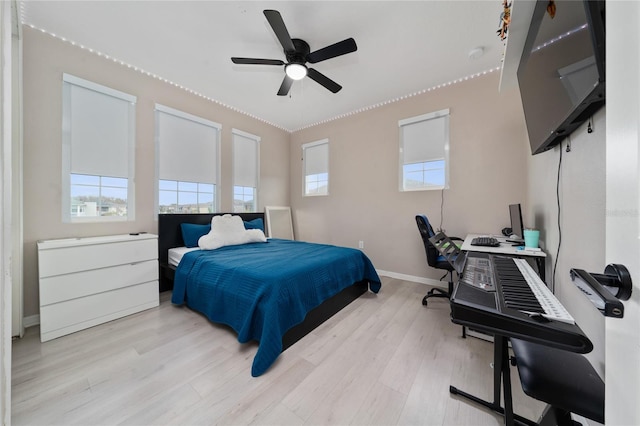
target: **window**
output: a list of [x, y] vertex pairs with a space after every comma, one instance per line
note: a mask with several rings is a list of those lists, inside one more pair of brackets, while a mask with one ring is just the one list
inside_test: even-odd
[[180, 111], [156, 103], [156, 141], [158, 164], [158, 213], [212, 213], [217, 211], [219, 192], [217, 188], [220, 167], [219, 142], [220, 124]]
[[233, 145], [233, 186], [234, 184], [233, 212], [253, 212], [257, 211], [258, 184], [259, 170], [259, 147], [260, 137], [246, 133], [236, 129], [232, 129]]
[[329, 173], [329, 143], [328, 139], [318, 141], [309, 143], [302, 145], [303, 155], [303, 177], [304, 181], [303, 196], [315, 196], [328, 195]]
[[136, 97], [68, 74], [63, 74], [62, 112], [63, 116], [62, 155], [62, 213], [63, 221], [71, 222], [121, 220], [134, 220], [135, 109]]
[[439, 111], [399, 121], [400, 133], [400, 191], [406, 191], [438, 189], [448, 188], [449, 154], [449, 109]]
[[158, 202], [159, 206], [158, 213], [212, 213], [216, 212], [215, 204], [216, 194], [215, 185], [198, 182], [186, 182], [174, 180], [159, 180], [159, 193]]
[[122, 216], [126, 214], [128, 179], [76, 174], [71, 174], [70, 178], [72, 199], [71, 197], [71, 217], [110, 216]]

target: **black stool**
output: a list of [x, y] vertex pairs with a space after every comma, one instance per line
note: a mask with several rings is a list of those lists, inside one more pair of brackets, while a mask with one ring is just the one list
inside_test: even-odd
[[526, 341], [512, 338], [511, 343], [516, 360], [519, 375], [523, 390], [529, 396], [549, 404], [538, 421], [539, 425], [575, 425], [569, 413], [574, 413], [604, 424], [605, 384], [585, 357], [579, 354], [549, 347]]

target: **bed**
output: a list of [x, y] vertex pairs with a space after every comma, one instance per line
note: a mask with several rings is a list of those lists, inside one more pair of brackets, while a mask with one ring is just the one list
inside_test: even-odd
[[[169, 249], [184, 246], [181, 229], [182, 223], [209, 224], [214, 214], [192, 215], [159, 215], [159, 253], [162, 288], [173, 288], [172, 302], [177, 305], [184, 305], [203, 314], [211, 321], [229, 325], [237, 332], [239, 342], [258, 341], [259, 345], [251, 370], [252, 377], [259, 376], [268, 370], [283, 351], [368, 290], [377, 293], [382, 285], [370, 260], [360, 251], [355, 249], [287, 240], [273, 239], [263, 242], [222, 247], [215, 250], [182, 250], [180, 262], [176, 268], [169, 264]], [[263, 213], [238, 214], [245, 222], [263, 218]]]

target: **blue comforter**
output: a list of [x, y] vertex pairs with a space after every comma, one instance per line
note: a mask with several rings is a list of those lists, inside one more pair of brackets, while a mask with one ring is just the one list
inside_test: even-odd
[[266, 243], [256, 243], [224, 247], [210, 251], [200, 250], [186, 253], [176, 269], [172, 299], [173, 304], [186, 303], [189, 307], [206, 315], [211, 321], [230, 325], [238, 334], [238, 341], [243, 343], [253, 340], [259, 341], [259, 347], [253, 362], [251, 374], [255, 377], [264, 373], [282, 352], [282, 338], [286, 331], [303, 321], [308, 311], [358, 281], [367, 280], [371, 291], [377, 293], [381, 287], [381, 282], [369, 258], [359, 250], [349, 248], [287, 240], [271, 239]]

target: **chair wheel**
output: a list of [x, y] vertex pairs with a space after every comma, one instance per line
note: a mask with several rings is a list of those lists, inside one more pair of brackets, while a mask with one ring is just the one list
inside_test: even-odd
[[422, 304], [423, 306], [427, 306], [428, 302], [426, 295], [422, 300]]

